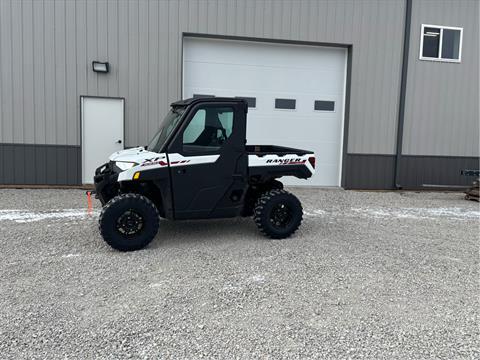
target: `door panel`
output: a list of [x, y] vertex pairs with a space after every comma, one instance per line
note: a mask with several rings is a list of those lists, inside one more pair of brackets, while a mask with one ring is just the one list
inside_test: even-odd
[[81, 97], [82, 144], [82, 180], [84, 184], [89, 184], [93, 183], [93, 177], [96, 168], [107, 161], [109, 156], [115, 152], [124, 149], [124, 99], [112, 98]]
[[[234, 186], [234, 175], [237, 164], [237, 160], [227, 152], [222, 152], [217, 158], [215, 162], [206, 162], [194, 161], [192, 164], [188, 163], [184, 163], [177, 166], [172, 166], [171, 170], [173, 183], [174, 203], [175, 213], [177, 219], [186, 218], [207, 218], [226, 196], [228, 198], [230, 188], [235, 189], [244, 188], [243, 182]], [[240, 202], [227, 202], [224, 206], [228, 212], [228, 208], [240, 205]], [[179, 154], [169, 154], [169, 160], [172, 164], [172, 159], [176, 158]], [[228, 218], [231, 215], [225, 214]], [[235, 208], [230, 210], [235, 212]]]
[[[337, 48], [229, 40], [192, 38], [185, 37], [184, 41], [183, 58], [184, 70], [183, 97], [188, 98], [194, 95], [208, 94], [219, 97], [228, 96], [250, 97], [254, 100], [248, 114], [247, 131], [248, 144], [273, 144], [315, 151], [317, 160], [317, 171], [311, 179], [281, 178], [286, 184], [303, 185], [340, 186], [341, 175], [347, 50], [342, 48]], [[275, 107], [276, 99], [286, 99], [295, 100], [295, 109], [284, 109]], [[324, 110], [315, 108], [315, 102], [333, 102], [334, 106]]]
[[246, 188], [246, 176], [247, 166], [246, 157], [242, 143], [244, 135], [244, 127], [240, 124], [245, 122], [244, 114], [238, 111], [237, 105], [221, 105], [199, 106], [188, 116], [183, 127], [178, 133], [168, 153], [173, 188], [175, 215], [176, 219], [190, 218], [229, 217], [238, 215], [242, 206], [243, 195]]

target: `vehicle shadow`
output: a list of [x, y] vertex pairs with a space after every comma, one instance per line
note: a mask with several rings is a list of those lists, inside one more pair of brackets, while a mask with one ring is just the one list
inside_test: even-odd
[[182, 245], [193, 243], [226, 243], [238, 241], [240, 239], [256, 241], [263, 238], [251, 218], [232, 218], [230, 219], [189, 220], [172, 221], [166, 220], [161, 220], [158, 232], [155, 238], [149, 246], [151, 248]]

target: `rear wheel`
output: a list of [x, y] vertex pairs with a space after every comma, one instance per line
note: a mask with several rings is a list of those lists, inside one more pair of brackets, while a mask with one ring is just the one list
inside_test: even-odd
[[284, 190], [276, 189], [267, 192], [261, 195], [256, 204], [254, 212], [254, 220], [257, 226], [262, 233], [267, 236], [274, 239], [280, 239], [288, 237], [297, 230], [301, 223], [303, 215], [303, 210], [300, 201], [292, 194]]
[[253, 186], [249, 189], [245, 198], [245, 204], [242, 216], [253, 216], [257, 200], [258, 200], [259, 196], [264, 193], [274, 189], [283, 190], [283, 183], [277, 180], [271, 180], [271, 181], [261, 184]]
[[112, 247], [121, 251], [131, 251], [138, 250], [148, 245], [156, 235], [159, 225], [159, 215], [156, 207], [147, 197], [138, 194], [130, 193], [116, 196], [106, 203], [101, 213], [99, 220], [99, 228], [102, 236], [107, 243]]

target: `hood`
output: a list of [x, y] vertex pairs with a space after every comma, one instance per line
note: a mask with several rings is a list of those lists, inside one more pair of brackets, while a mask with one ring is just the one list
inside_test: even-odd
[[146, 160], [146, 159], [150, 159], [156, 157], [162, 157], [166, 156], [161, 154], [145, 150], [144, 147], [137, 147], [135, 148], [127, 149], [115, 152], [109, 158], [110, 162], [111, 161], [131, 162], [139, 164]]

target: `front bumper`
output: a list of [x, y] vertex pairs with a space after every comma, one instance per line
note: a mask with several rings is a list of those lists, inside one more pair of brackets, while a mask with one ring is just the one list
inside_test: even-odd
[[104, 164], [96, 169], [94, 179], [94, 184], [96, 192], [96, 198], [99, 199], [102, 204], [103, 205], [119, 193], [119, 189], [118, 176], [119, 170], [112, 161]]

